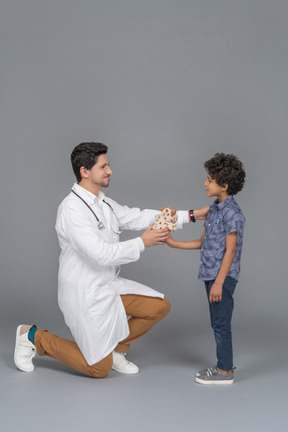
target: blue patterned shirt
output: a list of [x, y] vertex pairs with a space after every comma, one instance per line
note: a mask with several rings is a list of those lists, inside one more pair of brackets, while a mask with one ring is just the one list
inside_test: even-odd
[[199, 271], [198, 278], [202, 280], [213, 280], [217, 277], [226, 249], [226, 235], [232, 232], [237, 232], [237, 237], [236, 254], [227, 276], [229, 276], [237, 280], [239, 279], [240, 267], [240, 262], [242, 247], [245, 218], [242, 213], [240, 208], [231, 194], [228, 198], [219, 204], [215, 201], [208, 214], [205, 223], [204, 223], [205, 235], [202, 242], [200, 255], [201, 261]]

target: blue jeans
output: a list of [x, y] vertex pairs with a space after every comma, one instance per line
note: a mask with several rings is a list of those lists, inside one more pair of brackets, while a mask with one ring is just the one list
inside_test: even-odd
[[[218, 302], [209, 303], [210, 316], [212, 329], [213, 329], [217, 348], [217, 368], [227, 371], [231, 370], [233, 366], [232, 334], [231, 329], [232, 314], [234, 306], [234, 302], [233, 295], [238, 281], [233, 278], [227, 276], [223, 285], [222, 300]], [[209, 301], [210, 290], [215, 280], [211, 280], [209, 281], [205, 281], [205, 284], [208, 300]]]

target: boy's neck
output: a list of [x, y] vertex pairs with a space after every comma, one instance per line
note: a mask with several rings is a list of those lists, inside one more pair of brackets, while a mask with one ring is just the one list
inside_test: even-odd
[[217, 196], [217, 199], [219, 204], [224, 201], [229, 197], [229, 194], [225, 191], [223, 191], [223, 192], [218, 195], [220, 196]]

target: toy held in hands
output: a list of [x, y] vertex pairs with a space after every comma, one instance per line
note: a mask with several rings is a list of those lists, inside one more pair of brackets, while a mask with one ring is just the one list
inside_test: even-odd
[[169, 207], [163, 208], [165, 207], [161, 207], [161, 214], [155, 216], [156, 221], [151, 229], [155, 230], [168, 228], [171, 231], [176, 231], [176, 223], [178, 219], [177, 214], [176, 216], [176, 211], [172, 209]]

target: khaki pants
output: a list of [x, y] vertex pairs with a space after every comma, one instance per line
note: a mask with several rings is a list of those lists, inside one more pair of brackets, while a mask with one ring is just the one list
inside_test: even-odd
[[[44, 330], [38, 329], [35, 334], [35, 338], [34, 343], [38, 353], [41, 356], [47, 355], [61, 362], [82, 373], [95, 378], [100, 378], [106, 376], [111, 370], [113, 361], [112, 357], [112, 353], [94, 365], [89, 366], [80, 350], [75, 342], [62, 338]], [[170, 303], [167, 298], [162, 299], [160, 298], [129, 294], [121, 296], [122, 301], [127, 315], [132, 317], [128, 321], [130, 333], [129, 336], [115, 347], [115, 351], [122, 352], [127, 352], [131, 344], [150, 330], [150, 328], [165, 317], [170, 311]]]

